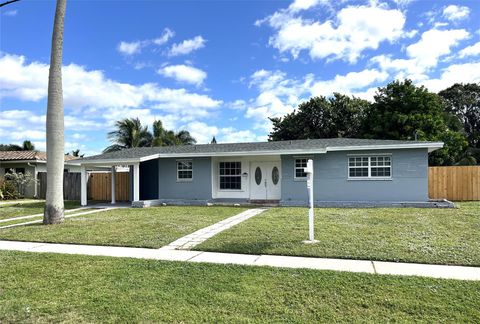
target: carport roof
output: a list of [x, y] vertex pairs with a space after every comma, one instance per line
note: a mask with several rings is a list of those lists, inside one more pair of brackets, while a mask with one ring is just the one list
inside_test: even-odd
[[325, 153], [329, 151], [371, 150], [388, 149], [427, 148], [431, 151], [443, 147], [443, 142], [408, 141], [364, 139], [342, 138], [326, 139], [296, 140], [263, 142], [235, 143], [191, 145], [174, 146], [133, 148], [87, 157], [77, 160], [77, 163], [84, 164], [118, 163], [139, 162], [157, 158], [168, 157], [192, 157], [225, 156], [298, 154], [306, 154]]

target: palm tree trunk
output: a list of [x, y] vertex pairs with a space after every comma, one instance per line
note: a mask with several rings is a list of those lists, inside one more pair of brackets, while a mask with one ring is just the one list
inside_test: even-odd
[[43, 224], [53, 224], [62, 222], [64, 218], [63, 183], [64, 161], [64, 113], [63, 102], [62, 79], [62, 67], [64, 20], [66, 9], [66, 0], [57, 0], [52, 40], [51, 57], [49, 73], [47, 115], [46, 127], [47, 155], [47, 184], [46, 201]]

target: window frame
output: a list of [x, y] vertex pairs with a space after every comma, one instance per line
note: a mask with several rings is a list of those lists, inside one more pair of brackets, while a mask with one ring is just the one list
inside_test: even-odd
[[[235, 192], [240, 192], [244, 190], [243, 188], [242, 173], [242, 161], [240, 160], [226, 160], [224, 161], [218, 161], [218, 173], [217, 171], [218, 179], [218, 191]], [[239, 163], [239, 166], [240, 174], [236, 175], [225, 175], [227, 174], [222, 175], [221, 172], [221, 164], [223, 163]], [[239, 189], [235, 189], [221, 188], [221, 181], [222, 177], [226, 177], [231, 178], [237, 177], [240, 178], [240, 187]]]
[[[294, 163], [293, 164], [293, 169], [294, 181], [305, 181], [307, 180], [307, 176], [305, 173], [305, 177], [297, 177], [297, 169], [302, 169], [306, 168], [309, 159], [313, 159], [312, 157], [304, 156], [295, 156], [293, 159]], [[305, 167], [297, 167], [297, 160], [306, 160]], [[303, 169], [302, 171], [304, 173]]]
[[[347, 179], [356, 181], [357, 180], [393, 180], [393, 161], [392, 154], [388, 153], [383, 154], [351, 154], [347, 155]], [[372, 176], [372, 169], [377, 167], [386, 168], [390, 168], [390, 176]], [[372, 166], [372, 158], [377, 158], [379, 157], [388, 157], [390, 160], [390, 165], [386, 166], [384, 165], [380, 166], [376, 165], [377, 166]], [[350, 166], [350, 159], [353, 158], [365, 158], [365, 156], [368, 160], [368, 166]], [[364, 176], [354, 177], [350, 176], [350, 170], [358, 168], [367, 168], [368, 176]]]
[[[191, 159], [178, 159], [180, 160], [176, 160], [176, 181], [179, 182], [192, 182], [193, 180], [193, 171], [194, 169], [193, 164], [193, 160]], [[191, 172], [191, 177], [189, 178], [180, 178], [179, 176], [179, 172], [181, 171], [187, 171]], [[180, 163], [184, 163], [186, 162], [190, 162], [191, 164], [191, 169], [179, 169], [179, 165]]]

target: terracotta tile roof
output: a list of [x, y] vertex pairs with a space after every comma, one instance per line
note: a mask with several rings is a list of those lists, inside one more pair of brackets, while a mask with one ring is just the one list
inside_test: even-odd
[[[9, 161], [22, 160], [41, 161], [45, 161], [47, 160], [47, 156], [46, 152], [40, 151], [0, 151], [0, 161]], [[78, 158], [70, 155], [65, 155], [65, 161], [68, 161], [73, 160]]]

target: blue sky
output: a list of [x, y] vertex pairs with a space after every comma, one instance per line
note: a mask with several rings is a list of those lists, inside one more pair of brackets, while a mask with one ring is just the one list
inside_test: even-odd
[[[458, 82], [480, 82], [480, 1], [343, 1], [313, 0], [278, 1], [82, 1], [68, 0], [65, 25], [64, 60], [64, 80], [66, 151], [78, 148], [88, 154], [98, 153], [109, 144], [106, 134], [111, 130], [115, 121], [127, 117], [138, 117], [148, 126], [156, 119], [162, 120], [167, 128], [189, 130], [201, 144], [207, 142], [215, 135], [219, 142], [259, 141], [266, 140], [270, 127], [268, 117], [281, 116], [291, 111], [301, 102], [315, 95], [329, 95], [339, 92], [370, 99], [378, 88], [397, 78], [410, 78], [436, 92]], [[55, 1], [22, 1], [0, 8], [0, 143], [20, 143], [25, 139], [32, 140], [40, 150], [45, 148], [45, 122], [49, 56]]]

